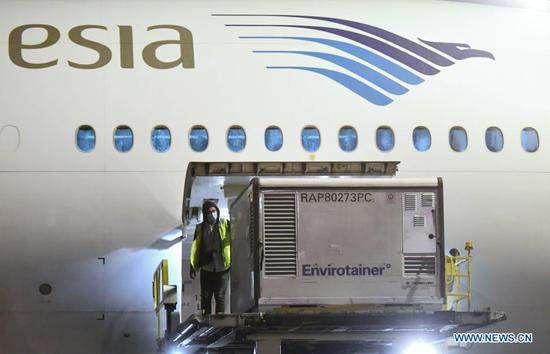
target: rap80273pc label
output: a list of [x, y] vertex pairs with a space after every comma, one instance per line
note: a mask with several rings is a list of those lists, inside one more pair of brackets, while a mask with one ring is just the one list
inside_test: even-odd
[[366, 192], [301, 192], [300, 195], [300, 202], [303, 203], [365, 203], [372, 203], [376, 201], [372, 193]]

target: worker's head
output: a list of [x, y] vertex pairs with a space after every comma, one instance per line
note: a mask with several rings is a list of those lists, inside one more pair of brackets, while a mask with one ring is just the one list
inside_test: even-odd
[[455, 257], [460, 256], [460, 253], [458, 249], [454, 248], [452, 248], [449, 252], [451, 256]]
[[203, 216], [203, 220], [210, 224], [218, 223], [219, 219], [219, 210], [216, 204], [212, 201], [207, 200], [203, 203], [202, 210]]

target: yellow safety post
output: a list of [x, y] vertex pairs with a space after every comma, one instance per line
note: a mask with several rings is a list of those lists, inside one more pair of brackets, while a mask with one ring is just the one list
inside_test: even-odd
[[159, 345], [162, 340], [161, 331], [161, 325], [160, 314], [162, 302], [162, 291], [163, 285], [168, 285], [169, 280], [168, 271], [168, 260], [163, 259], [159, 265], [156, 269], [153, 276], [153, 281], [152, 285], [153, 289], [154, 310], [157, 318], [157, 342]]
[[[454, 299], [455, 310], [460, 311], [460, 302], [467, 299], [467, 307], [469, 312], [471, 309], [472, 296], [471, 283], [471, 252], [473, 249], [473, 244], [471, 240], [465, 243], [465, 249], [468, 253], [468, 256], [446, 256], [446, 263], [445, 267], [446, 277], [446, 309], [451, 311], [453, 303], [452, 305], [449, 300], [450, 298]], [[465, 279], [465, 289], [462, 289], [463, 283], [463, 279]]]
[[468, 302], [468, 310], [470, 310], [471, 306], [472, 295], [471, 286], [471, 276], [470, 278], [471, 270], [470, 268], [471, 264], [471, 252], [474, 249], [472, 241], [467, 241], [465, 244], [465, 249], [468, 253], [467, 270], [468, 277], [467, 278], [467, 282]]

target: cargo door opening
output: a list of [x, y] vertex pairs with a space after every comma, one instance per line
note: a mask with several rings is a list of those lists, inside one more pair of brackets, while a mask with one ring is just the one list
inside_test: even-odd
[[[230, 219], [230, 206], [243, 193], [254, 177], [270, 177], [278, 179], [299, 178], [320, 178], [349, 179], [368, 176], [375, 177], [387, 177], [396, 176], [398, 161], [360, 161], [350, 162], [191, 162], [188, 166], [184, 189], [182, 212], [183, 232], [184, 240], [182, 244], [182, 264], [181, 319], [200, 311], [200, 280], [191, 281], [189, 277], [189, 254], [196, 226], [202, 222], [202, 205], [205, 200], [212, 200], [219, 206], [221, 218]], [[253, 308], [257, 301], [252, 295], [258, 292], [254, 290], [257, 285], [258, 266], [253, 261], [258, 259], [258, 255], [254, 255], [255, 250], [253, 237], [234, 240], [235, 257], [232, 257], [233, 269], [248, 270], [231, 274], [231, 286], [226, 299], [227, 308], [226, 312]], [[257, 216], [251, 215], [252, 210], [242, 211], [238, 218], [248, 217], [250, 221], [244, 230], [239, 229], [239, 223], [236, 227], [239, 233], [253, 233], [249, 226], [254, 224]], [[236, 291], [240, 294], [245, 293], [249, 296], [240, 296], [231, 298], [230, 294]]]

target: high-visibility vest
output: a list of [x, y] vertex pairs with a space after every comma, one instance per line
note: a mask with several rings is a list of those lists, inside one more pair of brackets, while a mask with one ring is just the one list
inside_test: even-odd
[[[223, 270], [227, 270], [231, 265], [231, 239], [230, 224], [228, 220], [224, 219], [220, 219], [218, 225], [220, 239], [221, 243], [223, 264], [225, 265]], [[195, 230], [194, 239], [191, 247], [190, 262], [194, 270], [200, 270], [199, 259], [200, 244], [202, 241], [202, 224], [198, 224]]]

